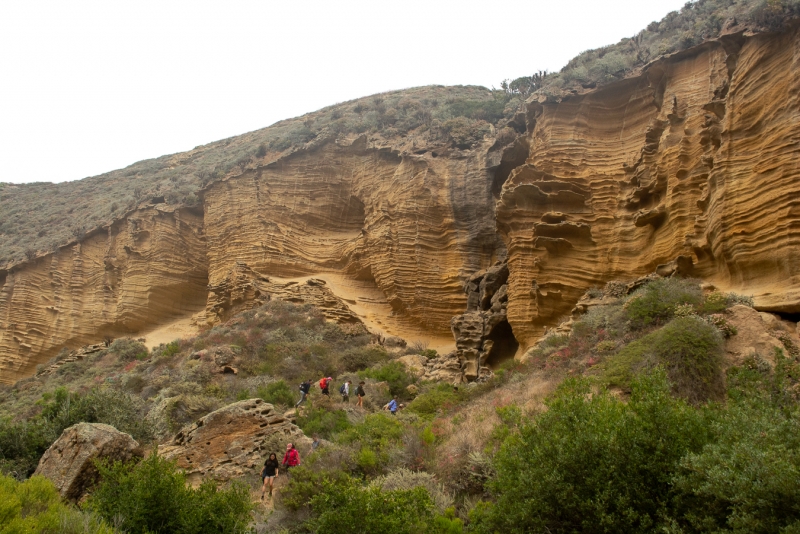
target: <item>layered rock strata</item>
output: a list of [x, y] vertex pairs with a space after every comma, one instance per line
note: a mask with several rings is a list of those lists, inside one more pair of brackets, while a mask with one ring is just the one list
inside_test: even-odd
[[198, 311], [205, 305], [207, 280], [206, 252], [202, 213], [160, 204], [132, 213], [100, 232], [86, 237], [83, 241], [0, 275], [0, 382], [10, 382], [33, 374], [37, 365], [45, 362], [65, 346], [75, 348], [102, 340], [132, 334], [176, 316]]
[[800, 36], [797, 29], [778, 35], [729, 35], [648, 65], [638, 76], [580, 95], [569, 96], [556, 103], [535, 101], [528, 105], [529, 151], [526, 163], [513, 170], [503, 186], [496, 219], [509, 251], [508, 320], [516, 337], [526, 346], [540, 337], [547, 326], [560, 323], [587, 289], [615, 279], [630, 279], [656, 271], [675, 271], [709, 280], [721, 289], [754, 295], [757, 308], [792, 313], [800, 311], [800, 189], [800, 52]]
[[[359, 300], [335, 291], [333, 277], [379, 301], [386, 324], [413, 325], [417, 337], [448, 335], [452, 316], [468, 311], [453, 323], [463, 365], [476, 375], [491, 353], [486, 336], [499, 325], [509, 325], [502, 338], [516, 339], [524, 350], [569, 314], [587, 288], [651, 273], [697, 275], [723, 290], [753, 295], [759, 310], [800, 314], [800, 82], [800, 36], [796, 27], [781, 34], [732, 34], [653, 62], [623, 81], [554, 99], [536, 96], [503, 130], [503, 144], [490, 135], [463, 151], [430, 131], [387, 139], [379, 135], [321, 138], [271, 163], [243, 165], [241, 174], [209, 185], [203, 194], [203, 213], [157, 205], [133, 213], [79, 243], [0, 273], [0, 383], [27, 376], [65, 345], [74, 348], [108, 337], [133, 334], [172, 317], [203, 311], [201, 321], [215, 323], [244, 302], [267, 295], [322, 304], [333, 320], [354, 321]], [[508, 254], [507, 305], [504, 314], [470, 304], [462, 288], [471, 275]], [[387, 328], [384, 334], [414, 336]], [[516, 140], [505, 134], [526, 131]]]

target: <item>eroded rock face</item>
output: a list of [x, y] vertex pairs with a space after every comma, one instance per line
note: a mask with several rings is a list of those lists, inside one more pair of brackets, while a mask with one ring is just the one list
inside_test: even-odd
[[[255, 299], [276, 298], [320, 304], [335, 321], [356, 321], [367, 315], [356, 307], [368, 305], [385, 335], [447, 337], [453, 316], [467, 312], [452, 324], [463, 363], [476, 375], [483, 364], [481, 354], [491, 354], [487, 334], [507, 320], [507, 331], [495, 337], [513, 337], [526, 349], [569, 314], [586, 290], [613, 280], [631, 280], [651, 273], [692, 275], [721, 288], [753, 296], [760, 311], [800, 313], [800, 144], [794, 141], [800, 136], [800, 28], [777, 34], [731, 34], [651, 63], [628, 79], [554, 101], [532, 101], [511, 125], [522, 136], [500, 143], [490, 135], [465, 151], [445, 145], [430, 132], [411, 139], [376, 135], [321, 139], [288, 155], [208, 186], [203, 193], [203, 213], [158, 204], [131, 214], [81, 243], [0, 273], [0, 383], [28, 376], [66, 344], [71, 348], [133, 333], [170, 317], [203, 311], [198, 317], [212, 324], [224, 319], [228, 311]], [[508, 256], [508, 278], [500, 312], [481, 290], [462, 291], [471, 275]]]
[[627, 280], [653, 272], [690, 274], [708, 280], [721, 289], [755, 296], [756, 307], [775, 311], [800, 312], [800, 231], [797, 199], [800, 195], [800, 145], [786, 141], [800, 135], [798, 29], [782, 35], [728, 36], [651, 64], [641, 75], [556, 103], [532, 103], [529, 107], [529, 152], [526, 164], [514, 170], [504, 185], [497, 209], [498, 227], [509, 250], [508, 319], [517, 338], [526, 346], [540, 337], [546, 326], [558, 324], [587, 289], [616, 279]]
[[79, 501], [98, 480], [98, 473], [93, 462], [97, 459], [108, 459], [114, 461], [125, 461], [143, 457], [143, 452], [138, 443], [128, 434], [120, 432], [110, 425], [95, 423], [80, 423], [64, 430], [62, 434], [43, 455], [34, 474], [43, 476], [51, 480], [63, 498], [75, 501]]
[[33, 374], [37, 365], [46, 362], [64, 346], [76, 348], [100, 341], [105, 337], [124, 337], [177, 315], [183, 315], [201, 310], [205, 306], [207, 279], [205, 240], [202, 227], [202, 215], [196, 212], [160, 204], [136, 212], [116, 222], [105, 231], [86, 238], [83, 242], [61, 249], [58, 253], [40, 258], [23, 269], [13, 269], [4, 276], [0, 275], [0, 382], [8, 383]]
[[159, 455], [177, 462], [178, 466], [185, 470], [191, 483], [197, 484], [208, 478], [224, 481], [243, 476], [256, 476], [270, 452], [275, 452], [281, 461], [288, 442], [294, 443], [302, 458], [310, 449], [311, 439], [305, 436], [301, 430], [290, 422], [271, 405], [260, 399], [251, 399], [232, 404], [208, 414], [192, 425], [179, 432], [172, 441], [159, 447]]
[[489, 368], [515, 356], [518, 348], [518, 343], [507, 320], [507, 307], [508, 303], [507, 284], [509, 273], [507, 262], [499, 262], [489, 268], [473, 274], [465, 283], [464, 290], [467, 295], [467, 312], [454, 317], [451, 322], [451, 327], [456, 343], [456, 355], [461, 364], [464, 380], [472, 381], [489, 372]]

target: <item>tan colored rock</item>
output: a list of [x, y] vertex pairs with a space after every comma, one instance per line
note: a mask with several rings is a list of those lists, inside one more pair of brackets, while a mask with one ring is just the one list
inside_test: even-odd
[[42, 257], [20, 269], [0, 273], [0, 383], [8, 383], [33, 374], [37, 365], [45, 363], [65, 346], [75, 348], [101, 341], [105, 337], [126, 337], [179, 315], [196, 312], [205, 306], [208, 280], [202, 211], [170, 208], [162, 204], [132, 213], [100, 232], [88, 236], [81, 243], [60, 249], [58, 253]]
[[125, 461], [143, 457], [143, 452], [138, 443], [128, 434], [120, 432], [110, 425], [95, 423], [80, 423], [64, 430], [62, 434], [43, 455], [34, 474], [43, 476], [51, 480], [63, 498], [73, 501], [79, 501], [97, 481], [98, 473], [93, 462], [97, 459], [106, 459], [114, 461]]
[[734, 365], [739, 365], [748, 357], [756, 355], [773, 364], [775, 360], [774, 355], [776, 349], [785, 350], [782, 342], [770, 333], [770, 324], [764, 322], [761, 314], [748, 306], [740, 305], [734, 305], [725, 315], [726, 321], [737, 329], [737, 333], [726, 340], [725, 349], [729, 364]]
[[408, 371], [418, 377], [422, 376], [425, 372], [425, 365], [427, 360], [424, 356], [418, 355], [407, 355], [396, 359], [404, 364]]
[[628, 280], [651, 272], [692, 274], [720, 289], [754, 296], [756, 307], [766, 311], [800, 312], [800, 224], [800, 212], [794, 199], [800, 194], [800, 145], [786, 141], [800, 136], [800, 108], [795, 104], [800, 78], [795, 51], [800, 41], [798, 28], [780, 35], [729, 36], [653, 62], [636, 76], [558, 102], [532, 103], [528, 107], [529, 151], [526, 164], [514, 169], [504, 184], [497, 208], [498, 227], [507, 245], [509, 257], [508, 319], [518, 340], [526, 348], [569, 313], [586, 290], [613, 280]]
[[245, 476], [255, 476], [269, 453], [274, 452], [282, 459], [287, 443], [293, 442], [303, 458], [310, 450], [311, 440], [297, 427], [291, 423], [270, 404], [260, 399], [251, 399], [232, 404], [210, 413], [180, 432], [168, 443], [159, 447], [159, 455], [176, 461], [179, 467], [185, 470], [191, 483], [198, 484], [205, 479], [224, 481]]

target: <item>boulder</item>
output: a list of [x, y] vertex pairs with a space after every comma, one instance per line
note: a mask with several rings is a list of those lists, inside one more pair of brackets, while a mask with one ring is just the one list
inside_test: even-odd
[[53, 482], [63, 498], [73, 501], [79, 501], [97, 481], [98, 473], [93, 460], [101, 459], [124, 461], [143, 457], [143, 452], [137, 441], [128, 434], [119, 431], [110, 425], [95, 423], [79, 423], [64, 430], [62, 434], [43, 455], [34, 474], [44, 476]]
[[310, 450], [311, 440], [296, 426], [269, 404], [260, 399], [249, 399], [232, 404], [210, 413], [181, 431], [168, 443], [159, 447], [159, 453], [162, 457], [176, 461], [178, 466], [185, 470], [191, 484], [196, 485], [206, 478], [224, 481], [239, 477], [256, 475], [265, 458], [273, 451], [282, 459], [287, 443], [293, 442], [303, 458]]
[[[764, 322], [764, 316], [752, 308], [744, 305], [734, 305], [725, 313], [725, 318], [729, 324], [736, 328], [737, 333], [726, 340], [725, 348], [729, 365], [740, 365], [747, 357], [757, 354], [770, 363], [774, 364], [775, 354], [776, 349], [784, 350], [783, 343], [769, 331], [771, 325]], [[769, 317], [771, 323], [775, 320]]]
[[398, 358], [398, 361], [404, 364], [408, 372], [419, 378], [421, 376], [425, 373], [425, 364], [427, 360], [424, 356], [418, 355], [408, 355]]

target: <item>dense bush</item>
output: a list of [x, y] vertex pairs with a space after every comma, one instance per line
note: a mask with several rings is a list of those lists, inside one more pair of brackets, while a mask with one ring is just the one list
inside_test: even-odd
[[390, 393], [399, 397], [406, 398], [410, 395], [408, 394], [407, 387], [414, 382], [414, 377], [409, 374], [404, 364], [398, 361], [392, 361], [382, 365], [361, 371], [358, 374], [361, 379], [370, 378], [379, 381], [383, 381], [388, 382]]
[[113, 341], [107, 351], [114, 353], [123, 361], [131, 361], [135, 359], [146, 359], [149, 354], [147, 347], [143, 343], [127, 338], [121, 338]]
[[452, 385], [448, 384], [437, 384], [419, 395], [407, 406], [407, 410], [424, 417], [431, 417], [442, 411], [451, 407], [457, 403], [462, 397], [459, 393], [455, 392]]
[[378, 488], [363, 488], [352, 482], [351, 483], [325, 484], [321, 492], [311, 498], [311, 507], [316, 517], [308, 523], [312, 532], [335, 532], [342, 529], [356, 533], [380, 533], [415, 534], [427, 531], [433, 519], [433, 504], [426, 490], [420, 487], [409, 490], [382, 491]]
[[329, 439], [335, 434], [345, 431], [351, 426], [348, 420], [347, 413], [343, 410], [331, 410], [325, 409], [311, 408], [304, 411], [297, 419], [297, 424], [307, 436], [317, 435], [324, 438]]
[[279, 380], [257, 388], [257, 396], [263, 399], [264, 401], [275, 405], [288, 407], [293, 405], [296, 401], [296, 393], [288, 386], [286, 382], [282, 380]]
[[496, 504], [475, 510], [474, 517], [477, 532], [654, 532], [668, 508], [672, 475], [685, 453], [699, 451], [708, 439], [701, 414], [670, 395], [669, 385], [664, 372], [634, 382], [631, 399], [627, 404], [606, 393], [591, 395], [587, 382], [569, 379], [548, 402], [548, 410], [531, 422], [523, 422], [519, 431], [508, 437], [496, 457], [497, 478], [490, 485], [496, 498]]
[[252, 506], [248, 487], [235, 483], [228, 489], [218, 489], [214, 481], [206, 481], [197, 489], [189, 488], [184, 474], [173, 463], [152, 454], [138, 463], [97, 464], [101, 477], [101, 482], [89, 499], [88, 506], [109, 521], [121, 523], [126, 532], [133, 534], [143, 533], [229, 533], [246, 532]]
[[695, 403], [720, 396], [724, 388], [724, 379], [721, 369], [721, 357], [723, 346], [723, 338], [718, 329], [707, 322], [695, 316], [676, 318], [662, 328], [651, 333], [629, 344], [609, 359], [605, 365], [604, 378], [608, 384], [626, 388], [636, 374], [659, 365], [666, 369], [674, 392], [678, 395]]
[[81, 512], [63, 503], [56, 489], [50, 481], [42, 477], [34, 477], [22, 482], [0, 474], [0, 534], [34, 533], [41, 534], [110, 534], [114, 531], [99, 518], [88, 512]]
[[636, 292], [625, 305], [630, 323], [633, 328], [642, 328], [656, 324], [662, 324], [671, 318], [679, 305], [688, 304], [695, 306], [700, 305], [703, 301], [703, 295], [696, 281], [692, 280], [673, 278], [653, 280]]

